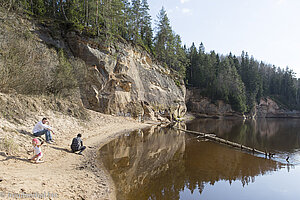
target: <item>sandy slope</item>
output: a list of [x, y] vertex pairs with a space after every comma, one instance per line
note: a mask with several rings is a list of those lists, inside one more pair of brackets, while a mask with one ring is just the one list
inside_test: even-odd
[[[27, 159], [31, 156], [26, 153], [27, 150], [32, 150], [31, 143], [32, 137], [30, 133], [35, 122], [33, 119], [27, 125], [22, 126], [10, 123], [4, 119], [0, 119], [0, 137], [1, 135], [1, 129], [7, 131], [7, 127], [15, 134], [14, 139], [20, 146], [18, 156], [12, 155], [6, 155], [0, 151], [0, 199], [15, 199], [25, 197], [27, 199], [40, 199], [46, 195], [46, 199], [115, 199], [113, 185], [109, 176], [98, 159], [97, 150], [103, 145], [114, 137], [122, 132], [144, 127], [148, 125], [139, 123], [131, 119], [120, 117], [115, 117], [102, 114], [91, 111], [88, 111], [91, 117], [90, 121], [84, 121], [58, 113], [48, 111], [47, 116], [56, 131], [56, 135], [54, 135], [55, 144], [48, 144], [43, 146], [44, 157], [45, 163], [37, 164], [30, 163]], [[82, 156], [68, 152], [72, 138], [82, 132], [84, 145], [89, 146]], [[21, 129], [25, 133], [19, 133]], [[25, 192], [28, 196], [24, 196]], [[16, 195], [11, 197], [8, 195]]]

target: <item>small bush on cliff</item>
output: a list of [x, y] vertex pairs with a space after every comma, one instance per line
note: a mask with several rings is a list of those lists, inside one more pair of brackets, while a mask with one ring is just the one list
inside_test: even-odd
[[[15, 32], [13, 35], [11, 30], [3, 33], [3, 35], [5, 42], [0, 43], [1, 50], [0, 61], [0, 92], [7, 92], [13, 90], [20, 93], [27, 94], [39, 94], [44, 92], [48, 82], [49, 84], [50, 76], [46, 74], [48, 74], [47, 64], [43, 59], [45, 52], [37, 50], [37, 44], [30, 39], [24, 39], [24, 33], [28, 33], [25, 29], [25, 31]], [[4, 25], [2, 24], [0, 28]]]
[[73, 69], [70, 62], [69, 62], [65, 56], [63, 49], [58, 50], [59, 61], [59, 65], [56, 66], [54, 74], [54, 78], [48, 88], [48, 91], [56, 95], [64, 95], [69, 94], [71, 90], [77, 87], [77, 81], [74, 75]]
[[31, 31], [31, 24], [17, 15], [15, 15], [8, 13], [9, 16], [5, 22], [0, 24], [0, 33], [1, 37], [0, 44], [0, 92], [7, 93], [14, 91], [21, 94], [31, 94], [35, 95], [46, 94], [52, 94], [66, 96], [73, 95], [73, 90], [72, 89], [77, 87], [77, 81], [74, 74], [73, 67], [67, 59], [63, 50], [58, 50], [51, 48], [40, 42], [38, 35]]
[[181, 84], [179, 80], [174, 80], [177, 87], [181, 87]]

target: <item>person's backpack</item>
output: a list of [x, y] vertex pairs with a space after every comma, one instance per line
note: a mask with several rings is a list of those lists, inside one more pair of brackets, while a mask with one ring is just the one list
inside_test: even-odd
[[81, 145], [80, 139], [78, 137], [74, 137], [76, 138], [73, 138], [71, 146], [72, 151], [78, 151]]

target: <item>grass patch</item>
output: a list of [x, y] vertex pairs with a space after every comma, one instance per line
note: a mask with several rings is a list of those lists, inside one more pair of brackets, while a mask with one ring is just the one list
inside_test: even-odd
[[7, 136], [5, 137], [0, 139], [0, 150], [6, 152], [6, 153], [11, 155], [17, 153], [19, 151], [18, 146], [13, 139], [14, 138], [8, 138]]

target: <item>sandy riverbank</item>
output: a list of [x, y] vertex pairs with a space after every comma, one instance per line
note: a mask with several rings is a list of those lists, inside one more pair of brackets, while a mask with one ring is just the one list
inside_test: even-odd
[[[47, 111], [44, 115], [48, 117], [56, 132], [54, 136], [55, 144], [47, 144], [43, 146], [44, 158], [45, 162], [37, 165], [26, 160], [33, 155], [27, 154], [27, 151], [32, 149], [31, 142], [32, 138], [31, 131], [37, 119], [43, 116], [38, 116], [32, 119], [28, 118], [25, 123], [17, 124], [7, 120], [4, 118], [0, 118], [0, 137], [3, 141], [4, 136], [12, 136], [14, 142], [18, 147], [18, 153], [7, 154], [0, 150], [0, 199], [18, 199], [26, 197], [26, 199], [40, 199], [45, 196], [48, 199], [115, 199], [113, 184], [102, 165], [98, 160], [97, 152], [100, 147], [115, 137], [123, 132], [145, 127], [151, 125], [144, 123], [139, 123], [135, 120], [123, 117], [116, 117], [86, 110], [90, 117], [89, 120], [78, 119], [58, 112]], [[83, 156], [75, 154], [69, 152], [69, 148], [72, 138], [82, 132], [84, 144], [88, 147]], [[50, 198], [47, 197], [50, 193]]]

